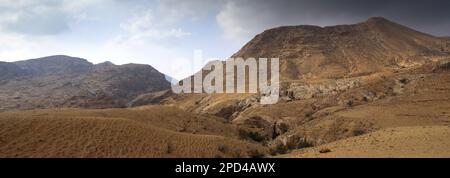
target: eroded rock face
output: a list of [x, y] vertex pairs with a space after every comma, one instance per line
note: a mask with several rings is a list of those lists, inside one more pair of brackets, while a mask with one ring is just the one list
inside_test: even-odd
[[175, 94], [170, 90], [165, 90], [163, 91], [154, 92], [143, 94], [138, 96], [134, 99], [128, 103], [127, 102], [127, 107], [133, 107], [147, 105], [154, 104], [158, 104], [162, 102], [165, 99]]
[[444, 44], [442, 48], [442, 52], [443, 51], [447, 53], [450, 54], [450, 37], [444, 37], [444, 42], [443, 42]]
[[233, 104], [223, 108], [216, 114], [217, 116], [226, 118], [228, 120], [232, 120], [238, 116], [240, 112], [252, 106], [257, 105], [259, 101], [258, 101], [257, 97], [250, 97], [236, 102]]
[[282, 91], [282, 96], [286, 96], [291, 99], [297, 100], [304, 99], [310, 99], [310, 98], [326, 96], [331, 95], [335, 95], [341, 92], [357, 87], [361, 85], [361, 78], [353, 78], [351, 79], [345, 79], [331, 80], [313, 84], [297, 83], [292, 82], [289, 86]]
[[434, 66], [432, 70], [434, 72], [439, 72], [446, 71], [450, 70], [450, 61], [444, 61]]

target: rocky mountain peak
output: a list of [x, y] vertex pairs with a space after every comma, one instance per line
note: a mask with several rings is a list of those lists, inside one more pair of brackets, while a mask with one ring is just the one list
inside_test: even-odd
[[170, 88], [170, 83], [165, 79], [165, 75], [148, 65], [137, 64], [115, 65], [110, 62], [94, 65], [86, 60], [81, 58], [77, 58], [68, 56], [58, 55], [10, 63], [8, 62], [0, 62], [0, 103], [2, 103], [0, 110], [17, 109], [29, 109], [59, 107], [105, 108], [112, 107], [125, 107], [127, 103], [142, 94], [166, 90]]
[[280, 66], [282, 80], [295, 80], [309, 78], [339, 78], [351, 76], [356, 76], [380, 71], [386, 68], [400, 68], [420, 65], [427, 62], [428, 58], [422, 56], [434, 56], [436, 57], [448, 55], [442, 49], [445, 45], [442, 39], [425, 33], [419, 32], [381, 17], [374, 17], [363, 22], [350, 25], [342, 25], [325, 27], [311, 26], [305, 25], [280, 27], [268, 30], [256, 36], [232, 57], [241, 57], [246, 58], [251, 57], [258, 58], [262, 57], [267, 58], [276, 57], [280, 59]]
[[23, 61], [13, 62], [22, 68], [22, 69], [30, 71], [34, 75], [60, 74], [65, 73], [71, 73], [84, 72], [90, 69], [94, 65], [85, 59], [73, 57], [62, 55], [54, 55], [56, 56], [51, 56], [33, 59]]

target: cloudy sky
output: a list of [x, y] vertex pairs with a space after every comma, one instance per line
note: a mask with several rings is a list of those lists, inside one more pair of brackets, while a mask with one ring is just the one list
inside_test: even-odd
[[198, 69], [186, 68], [194, 57], [194, 50], [201, 50], [203, 59], [224, 59], [230, 56], [255, 35], [269, 28], [286, 25], [307, 24], [325, 26], [361, 22], [372, 16], [382, 16], [425, 32], [438, 36], [450, 36], [450, 1], [444, 0], [324, 0], [136, 0], [0, 0], [0, 61], [14, 61], [60, 54], [85, 58], [94, 63], [111, 61], [117, 64], [134, 63], [150, 64], [160, 71], [181, 79]]

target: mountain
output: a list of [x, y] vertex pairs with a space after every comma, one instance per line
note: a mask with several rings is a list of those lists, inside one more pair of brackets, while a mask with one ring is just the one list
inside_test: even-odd
[[[445, 37], [437, 37], [417, 31], [381, 17], [373, 17], [363, 22], [355, 24], [324, 27], [305, 25], [280, 27], [267, 30], [256, 36], [231, 57], [234, 58], [280, 58], [281, 96], [287, 100], [308, 99], [315, 97], [339, 93], [362, 85], [367, 76], [398, 71], [404, 69], [416, 68], [446, 59], [450, 56], [450, 41]], [[220, 97], [216, 100], [205, 96], [211, 100], [202, 104], [186, 104], [188, 109], [206, 113], [223, 113], [224, 107], [233, 109], [226, 109], [226, 116], [231, 116], [249, 103], [240, 100], [236, 101], [236, 97]], [[190, 99], [190, 95], [184, 95], [182, 102], [187, 101], [195, 101], [200, 99]], [[259, 96], [252, 96], [251, 100], [257, 101]], [[242, 101], [244, 106], [234, 106]], [[210, 71], [201, 71], [205, 74]], [[198, 97], [197, 94], [191, 97]]]
[[434, 57], [449, 56], [449, 49], [444, 50], [445, 41], [440, 38], [416, 31], [381, 17], [373, 17], [364, 22], [352, 25], [341, 25], [328, 27], [310, 26], [305, 25], [280, 27], [268, 30], [258, 35], [232, 56], [245, 58], [252, 57], [256, 58], [263, 57], [267, 58], [274, 57], [280, 58], [280, 68], [282, 80], [294, 80], [306, 78], [337, 78], [357, 76], [383, 71], [387, 68], [398, 68], [422, 65]]
[[[447, 126], [450, 119], [447, 111], [449, 107], [450, 46], [449, 39], [444, 37], [437, 37], [414, 30], [381, 17], [374, 17], [358, 24], [323, 27], [305, 25], [282, 27], [267, 30], [257, 36], [231, 57], [254, 58], [268, 58], [275, 57], [280, 59], [280, 73], [281, 77], [280, 100], [276, 105], [260, 105], [258, 94], [186, 94], [172, 95], [161, 102], [170, 105], [174, 105], [191, 112], [221, 117], [238, 126], [241, 137], [267, 145], [277, 152], [283, 154], [291, 150], [320, 145], [385, 129], [397, 127], [411, 127], [428, 125], [439, 126]], [[388, 140], [393, 143], [399, 140]]]
[[94, 108], [125, 107], [127, 103], [136, 97], [141, 94], [169, 89], [171, 84], [165, 80], [165, 75], [148, 65], [133, 64], [117, 65], [108, 62], [101, 64], [94, 65], [84, 59], [65, 56], [52, 56], [41, 58], [11, 63], [0, 63], [0, 68], [6, 68], [0, 71], [6, 75], [3, 75], [0, 87], [0, 101], [3, 103], [0, 110], [19, 109], [29, 109], [59, 107], [77, 107]]
[[23, 69], [19, 66], [15, 64], [11, 63], [4, 62], [0, 62], [0, 81], [17, 77], [27, 75], [29, 74], [29, 71]]
[[59, 74], [77, 73], [81, 73], [90, 70], [93, 64], [84, 59], [60, 55], [52, 56], [35, 59], [28, 60], [15, 62], [14, 63], [24, 70], [29, 71], [30, 74], [35, 75]]
[[0, 157], [263, 157], [267, 156], [298, 157], [450, 157], [449, 125], [450, 117], [450, 39], [446, 37], [437, 37], [420, 32], [376, 16], [358, 24], [323, 27], [302, 25], [270, 29], [257, 36], [236, 53], [232, 57], [279, 57], [281, 78], [280, 99], [275, 105], [260, 105], [260, 94], [245, 93], [239, 94], [173, 94], [164, 75], [149, 66], [133, 64], [118, 66], [108, 62], [91, 66], [86, 69], [83, 60], [76, 59], [71, 65], [78, 66], [76, 70], [71, 70], [56, 64], [49, 69], [50, 74], [42, 70], [23, 68], [14, 63], [0, 63], [0, 67], [7, 66], [6, 79], [0, 81], [0, 102], [3, 110], [60, 107], [103, 108], [128, 106], [133, 108], [97, 109], [50, 109], [0, 113]]

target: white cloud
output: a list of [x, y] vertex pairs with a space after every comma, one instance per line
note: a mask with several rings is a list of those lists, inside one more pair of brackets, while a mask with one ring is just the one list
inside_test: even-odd
[[86, 8], [91, 7], [97, 3], [106, 2], [112, 0], [80, 0], [76, 1], [68, 0], [0, 0], [0, 61], [13, 61], [39, 57], [50, 55], [63, 54], [71, 55], [72, 54], [79, 54], [80, 58], [84, 56], [79, 49], [83, 49], [85, 44], [91, 44], [94, 42], [77, 43], [81, 41], [65, 38], [71, 31], [71, 27], [75, 25], [78, 21], [83, 19], [82, 16]]
[[217, 2], [209, 0], [191, 0], [187, 1], [171, 0], [157, 0], [157, 6], [153, 8], [151, 7], [143, 7], [130, 19], [126, 22], [120, 25], [124, 30], [131, 34], [132, 38], [152, 38], [159, 39], [175, 37], [176, 38], [183, 38], [192, 34], [179, 27], [177, 27], [180, 22], [194, 21], [201, 17], [205, 16], [215, 6]]
[[0, 33], [0, 61], [14, 61], [27, 59], [45, 56], [59, 54], [65, 54], [61, 52], [62, 45], [60, 45], [54, 41], [47, 37], [37, 36], [30, 36], [18, 34], [14, 34]]
[[258, 3], [258, 1], [246, 1], [230, 0], [225, 3], [223, 8], [216, 17], [217, 24], [223, 31], [225, 38], [231, 41], [241, 45], [249, 40], [256, 35], [267, 29], [276, 27], [282, 25], [293, 24], [297, 24], [286, 16], [282, 16], [275, 11], [273, 6], [277, 2], [271, 3]]
[[249, 11], [245, 9], [245, 7], [237, 5], [236, 2], [232, 1], [227, 3], [222, 11], [217, 15], [216, 19], [219, 26], [224, 31], [224, 35], [226, 39], [233, 40], [237, 40], [239, 44], [240, 43], [248, 38], [248, 37], [253, 31], [254, 30], [249, 28], [255, 27], [248, 24], [245, 27], [243, 23], [241, 23], [241, 18], [244, 17], [248, 16], [250, 14], [247, 14]]
[[60, 2], [48, 0], [42, 1], [18, 0], [17, 2], [13, 2], [10, 0], [1, 0], [0, 10], [0, 20], [1, 30], [5, 32], [34, 35], [46, 35], [57, 34], [68, 30], [67, 18], [68, 18], [67, 14], [61, 10], [61, 6]]
[[180, 38], [190, 35], [190, 32], [186, 32], [179, 28], [172, 27], [172, 24], [166, 22], [165, 20], [155, 19], [155, 15], [151, 9], [148, 9], [136, 15], [129, 20], [125, 23], [120, 24], [120, 27], [125, 30], [128, 34], [131, 40], [139, 40], [143, 38], [151, 38], [160, 39], [173, 37]]
[[197, 22], [207, 15], [215, 5], [214, 1], [204, 0], [181, 1], [167, 0], [157, 0], [153, 2], [146, 0], [41, 0], [0, 0], [0, 61], [14, 61], [61, 54], [85, 58], [92, 62], [97, 63], [109, 60], [117, 64], [134, 63], [150, 64], [159, 70], [177, 78], [182, 78], [191, 74], [192, 70], [184, 70], [192, 57], [191, 47], [183, 44], [196, 41], [191, 38], [191, 33], [188, 29], [197, 29], [189, 25]]
[[112, 0], [79, 0], [75, 1], [71, 0], [0, 0], [0, 30], [4, 33], [12, 33], [35, 36], [38, 35], [57, 35], [66, 32], [70, 30], [70, 26], [80, 20], [87, 19], [88, 17], [84, 11], [87, 8], [103, 3], [105, 4], [115, 2]]
[[158, 0], [158, 13], [164, 15], [164, 20], [169, 23], [172, 23], [181, 19], [190, 20], [196, 20], [196, 19], [206, 15], [213, 9], [221, 4], [221, 1], [213, 0], [181, 0], [183, 1], [177, 0]]
[[[111, 61], [117, 64], [134, 63], [149, 64], [157, 68], [161, 72], [171, 75], [176, 78], [180, 78], [188, 76], [192, 71], [187, 72], [182, 70], [174, 70], [173, 67], [189, 60], [183, 58], [179, 51], [179, 49], [175, 46], [171, 46], [161, 45], [157, 43], [151, 41], [139, 40], [124, 40], [119, 37], [117, 39], [113, 39], [103, 46], [97, 49], [97, 52], [93, 58], [103, 59]], [[94, 61], [97, 62], [102, 62], [100, 61]]]

